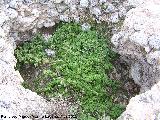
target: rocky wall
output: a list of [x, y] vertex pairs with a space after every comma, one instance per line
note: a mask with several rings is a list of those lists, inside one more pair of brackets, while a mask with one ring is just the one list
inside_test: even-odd
[[135, 82], [141, 86], [141, 93], [143, 93], [132, 98], [127, 106], [126, 111], [117, 119], [120, 120], [159, 120], [160, 118], [160, 82], [159, 83], [160, 77], [160, 64], [159, 60], [160, 56], [160, 38], [159, 34], [160, 30], [160, 1], [158, 0], [128, 0], [128, 4], [129, 4], [135, 7], [136, 8], [131, 9], [127, 14], [121, 30], [119, 33], [115, 34], [112, 38], [112, 42], [116, 46], [116, 50], [123, 56], [125, 56], [125, 60], [130, 64], [131, 64], [131, 70], [130, 72]]
[[[18, 42], [23, 42], [29, 40], [34, 34], [38, 32], [39, 29], [44, 28], [46, 29], [53, 26], [60, 21], [71, 22], [69, 21], [81, 22], [85, 23], [87, 18], [92, 19], [98, 22], [103, 21], [114, 23], [119, 22], [120, 18], [124, 17], [126, 13], [127, 9], [125, 6], [126, 3], [123, 1], [92, 0], [80, 0], [82, 1], [74, 0], [29, 0], [1, 0], [0, 3], [0, 112], [2, 119], [9, 120], [17, 118], [17, 119], [21, 120], [23, 116], [22, 115], [30, 117], [36, 116], [40, 117], [37, 119], [42, 119], [43, 115], [48, 114], [64, 114], [60, 111], [66, 111], [62, 109], [65, 108], [65, 104], [62, 105], [61, 103], [49, 102], [44, 99], [28, 89], [24, 89], [21, 85], [23, 80], [18, 71], [15, 71], [16, 60], [14, 56], [14, 50]], [[30, 119], [29, 117], [24, 119]]]
[[116, 50], [122, 55], [126, 56], [126, 60], [131, 64], [131, 75], [136, 83], [140, 85], [141, 87], [141, 92], [143, 92], [151, 88], [154, 84], [158, 82], [160, 77], [159, 64], [159, 51], [160, 47], [159, 36], [159, 18], [160, 20], [159, 13], [159, 5], [157, 0], [153, 1], [145, 2], [141, 0], [142, 1], [136, 2], [138, 1], [129, 1], [130, 4], [137, 5], [137, 7], [133, 9], [132, 9], [128, 12], [122, 28], [120, 32], [116, 34], [112, 37], [112, 43], [116, 46]]
[[131, 65], [131, 74], [136, 83], [140, 85], [141, 86], [141, 90], [142, 92], [147, 90], [151, 88], [151, 86], [152, 86], [159, 81], [159, 63], [158, 59], [159, 53], [159, 39], [158, 35], [159, 31], [159, 22], [158, 24], [159, 18], [159, 12], [158, 14], [159, 5], [156, 4], [156, 5], [151, 2], [151, 3], [143, 7], [143, 3], [141, 7], [136, 7], [136, 8], [129, 11], [123, 25], [121, 32], [120, 32], [112, 37], [112, 41], [115, 45], [120, 54], [122, 54], [129, 58]]
[[[18, 71], [15, 71], [14, 67], [16, 64], [16, 60], [14, 56], [14, 51], [17, 42], [29, 40], [39, 29], [44, 28], [52, 27], [60, 21], [64, 21], [68, 22], [72, 21], [84, 23], [91, 19], [98, 22], [105, 21], [113, 24], [118, 23], [121, 19], [126, 17], [120, 32], [113, 30], [113, 33], [117, 33], [112, 38], [112, 42], [115, 46], [115, 50], [131, 65], [130, 73], [135, 82], [141, 86], [141, 92], [146, 92], [133, 98], [132, 98], [126, 110], [119, 119], [121, 120], [132, 119], [134, 120], [159, 119], [159, 100], [160, 96], [159, 91], [159, 83], [160, 69], [159, 71], [160, 39], [159, 35], [160, 27], [160, 4], [159, 0], [129, 0], [127, 1], [121, 0], [54, 0], [0, 0], [0, 114], [8, 116], [12, 116], [14, 115], [19, 116], [18, 119], [22, 117], [18, 115], [39, 116], [56, 112], [57, 111], [55, 102], [48, 102], [41, 97], [29, 90], [23, 88], [21, 84], [23, 81]], [[132, 7], [135, 7], [126, 14], [126, 12]], [[154, 85], [154, 88], [150, 88]]]

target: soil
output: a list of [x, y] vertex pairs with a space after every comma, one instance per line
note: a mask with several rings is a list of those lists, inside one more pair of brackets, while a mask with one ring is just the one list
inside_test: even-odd
[[116, 80], [120, 82], [121, 84], [120, 88], [117, 92], [115, 102], [120, 103], [124, 105], [127, 105], [128, 104], [130, 99], [135, 96], [139, 94], [140, 90], [140, 86], [136, 84], [135, 84], [134, 80], [130, 77], [130, 67], [125, 61], [120, 58], [122, 57], [120, 57], [114, 61], [113, 62], [114, 67], [109, 77], [113, 80]]

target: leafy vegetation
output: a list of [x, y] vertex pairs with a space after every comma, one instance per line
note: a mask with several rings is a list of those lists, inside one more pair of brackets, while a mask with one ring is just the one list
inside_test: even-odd
[[18, 63], [29, 64], [34, 64], [32, 65], [37, 66], [40, 65], [46, 58], [47, 60], [47, 56], [44, 50], [46, 48], [45, 41], [41, 39], [43, 39], [41, 35], [38, 35], [34, 38], [33, 38], [32, 42], [25, 42], [25, 44], [22, 44], [24, 45], [18, 47], [16, 50], [16, 56], [18, 59]]
[[[38, 35], [30, 42], [25, 43], [16, 49], [15, 52], [18, 62], [18, 66], [23, 66], [24, 64], [33, 65], [42, 71], [39, 74], [35, 79], [33, 83], [34, 87], [34, 90], [39, 94], [46, 96], [46, 97], [63, 96], [63, 98], [71, 98], [79, 103], [79, 107], [78, 118], [82, 120], [95, 120], [100, 119], [103, 114], [109, 115], [114, 119], [118, 117], [124, 109], [124, 107], [120, 105], [113, 102], [114, 95], [119, 87], [119, 83], [114, 80], [110, 80], [107, 75], [112, 68], [111, 62], [115, 56], [114, 52], [110, 50], [105, 38], [101, 34], [100, 36], [96, 30], [82, 31], [80, 25], [73, 23], [65, 23], [58, 28], [51, 38], [46, 42], [41, 35]], [[45, 49], [50, 49], [55, 51], [55, 57], [47, 56]], [[29, 86], [26, 81], [24, 84], [25, 87], [29, 88], [33, 87], [33, 86]]]

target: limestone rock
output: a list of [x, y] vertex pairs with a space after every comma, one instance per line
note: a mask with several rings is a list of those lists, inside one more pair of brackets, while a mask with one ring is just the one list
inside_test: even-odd
[[[81, 17], [90, 17], [85, 14], [87, 8], [89, 15], [95, 19], [101, 20], [102, 14], [105, 16], [102, 20], [112, 23], [116, 23], [123, 14], [126, 14], [126, 10], [124, 6], [118, 8], [108, 0], [53, 0], [7, 0], [4, 1], [0, 1], [0, 32], [1, 30], [0, 39], [0, 113], [7, 115], [6, 116], [23, 114], [28, 116], [33, 115], [37, 115], [41, 117], [44, 114], [48, 114], [53, 113], [59, 110], [55, 108], [56, 104], [47, 101], [33, 92], [22, 87], [21, 84], [23, 80], [18, 71], [15, 70], [16, 60], [14, 56], [15, 43], [19, 40], [23, 41], [27, 41], [37, 30], [43, 28], [52, 27], [61, 20], [64, 21], [69, 22], [72, 20], [79, 22], [81, 19]], [[158, 83], [160, 77], [159, 56], [159, 50], [160, 16], [160, 8], [158, 0], [128, 0], [130, 5], [138, 7], [129, 11], [126, 16], [127, 16], [121, 31], [117, 33], [112, 37], [112, 41], [116, 48], [119, 53], [129, 59], [126, 59], [131, 66], [131, 76], [133, 77], [137, 84], [141, 85], [141, 91], [144, 92], [149, 89], [156, 83]], [[126, 113], [132, 116], [137, 119], [136, 114], [140, 115], [142, 113], [145, 120], [145, 115], [149, 114], [148, 108], [144, 110], [144, 113], [136, 106], [141, 106], [144, 108], [145, 104], [144, 104], [138, 100], [139, 95], [131, 100], [126, 112], [119, 118], [126, 118]], [[158, 111], [159, 102], [155, 95], [153, 100], [148, 101], [150, 102], [147, 106], [151, 108], [151, 113], [153, 119], [154, 117], [154, 109]], [[105, 10], [101, 8], [103, 3], [106, 5], [111, 4], [108, 8], [107, 14], [103, 11]], [[146, 97], [142, 95], [143, 99], [148, 99], [148, 94], [155, 94], [153, 92], [145, 93]], [[51, 50], [46, 50], [49, 56], [55, 53]], [[82, 25], [85, 30], [90, 28], [90, 26]], [[155, 89], [155, 93], [158, 94], [158, 88], [154, 87], [151, 91]], [[121, 4], [121, 0], [115, 1], [112, 2], [116, 3]], [[108, 18], [108, 14], [110, 14], [111, 18]], [[133, 107], [132, 111], [130, 109]], [[139, 102], [143, 104], [139, 104]]]
[[155, 4], [159, 5], [160, 3], [160, 1], [158, 0], [127, 0], [130, 6], [131, 5], [135, 7], [148, 5], [151, 4], [149, 5], [153, 4], [155, 5]]
[[17, 17], [18, 16], [18, 12], [15, 10], [10, 8], [5, 11], [9, 18], [10, 17], [12, 19]]
[[127, 8], [126, 8], [122, 5], [120, 5], [119, 8], [119, 12], [118, 13], [120, 18], [123, 17], [125, 17], [127, 12]]
[[16, 9], [17, 8], [21, 5], [22, 5], [22, 0], [13, 0], [8, 3], [8, 5], [12, 8]]
[[131, 75], [135, 82], [141, 86], [141, 94], [134, 97], [130, 100], [129, 105], [127, 105], [126, 111], [117, 119], [120, 120], [128, 120], [126, 119], [133, 120], [151, 120], [160, 119], [160, 93], [159, 95], [160, 89], [160, 69], [159, 54], [160, 56], [159, 49], [160, 42], [159, 44], [160, 35], [159, 37], [160, 25], [159, 21], [160, 19], [159, 13], [160, 5], [160, 1], [158, 0], [128, 0], [129, 4], [134, 6], [135, 8], [131, 9], [126, 15], [126, 17], [122, 27], [121, 31], [113, 36], [112, 39], [112, 43], [115, 44], [116, 49], [121, 55], [126, 56], [126, 60], [131, 66]]
[[[26, 91], [23, 87], [19, 86], [4, 85], [0, 85], [0, 94], [1, 104], [4, 104], [2, 105], [1, 106], [1, 110], [3, 109], [7, 109], [8, 112], [13, 114], [18, 117], [20, 117], [19, 115], [23, 116], [21, 115], [32, 117], [32, 115], [35, 116], [39, 116], [41, 119], [43, 115], [47, 114], [47, 109], [45, 108], [49, 107], [49, 105], [45, 100], [40, 97], [37, 96], [36, 93], [31, 92], [31, 91], [26, 89]], [[8, 116], [6, 117], [10, 117], [12, 116]], [[39, 111], [36, 110], [40, 109], [39, 110]], [[6, 90], [7, 88], [7, 92]]]
[[97, 17], [102, 14], [100, 8], [96, 7], [92, 7], [91, 9], [90, 7], [91, 14], [93, 14], [97, 16]]
[[88, 7], [89, 3], [89, 1], [87, 0], [80, 0], [80, 6], [83, 7]]
[[92, 7], [98, 5], [98, 0], [90, 0], [90, 3]]
[[[149, 59], [145, 56], [148, 56], [149, 52], [152, 52], [152, 50], [159, 51], [159, 45], [160, 47], [159, 39], [160, 23], [159, 21], [160, 17], [159, 8], [160, 10], [160, 5], [152, 3], [153, 4], [148, 4], [152, 1], [149, 1], [149, 3], [145, 3], [145, 7], [142, 3], [142, 5], [130, 10], [127, 14], [122, 29], [120, 33], [118, 33], [112, 37], [112, 41], [116, 46], [119, 53], [129, 57], [130, 59], [130, 64], [134, 66], [139, 63], [139, 73], [140, 73], [144, 73], [140, 75], [139, 80], [139, 82], [137, 81], [138, 79], [136, 76], [137, 74], [137, 70], [135, 70], [131, 69], [133, 79], [142, 86], [148, 86], [144, 88], [148, 89], [152, 87], [151, 86], [155, 84], [159, 78], [159, 74], [158, 74], [160, 70], [155, 66], [152, 64], [147, 63], [146, 59]], [[136, 71], [135, 75], [134, 75], [133, 71]], [[127, 46], [128, 41], [130, 44]], [[131, 48], [133, 49], [131, 53]], [[153, 70], [151, 69], [156, 69], [158, 70]], [[141, 89], [145, 90], [142, 88], [141, 88]], [[155, 72], [150, 72], [153, 71]]]
[[126, 109], [126, 111], [116, 120], [128, 120], [126, 119], [133, 120], [155, 120], [155, 119], [159, 120], [160, 118], [160, 93], [159, 95], [160, 87], [160, 82], [157, 83], [157, 84], [153, 86], [151, 90], [139, 95], [138, 95], [130, 100], [130, 102]]
[[109, 3], [106, 10], [105, 10], [107, 13], [111, 13], [116, 11], [116, 9], [114, 5], [110, 4]]
[[4, 11], [0, 11], [0, 17], [1, 15], [0, 20], [0, 26], [2, 26], [5, 21], [9, 20], [9, 17], [6, 15]]
[[67, 6], [62, 4], [59, 4], [55, 7], [57, 7], [57, 11], [60, 13], [61, 13], [68, 9], [68, 7]]
[[83, 31], [84, 30], [85, 31], [90, 30], [91, 26], [90, 24], [86, 23], [85, 23], [81, 25]]
[[112, 14], [109, 20], [113, 23], [117, 23], [119, 20], [119, 14], [116, 12]]
[[60, 3], [64, 1], [65, 0], [54, 0], [55, 3]]
[[147, 60], [147, 62], [151, 64], [156, 65], [160, 63], [160, 51], [154, 51], [156, 52], [151, 52], [146, 56]]
[[109, 0], [99, 0], [99, 2], [100, 4], [105, 3]]

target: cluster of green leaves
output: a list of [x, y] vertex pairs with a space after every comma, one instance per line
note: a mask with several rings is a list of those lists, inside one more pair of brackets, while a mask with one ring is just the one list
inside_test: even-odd
[[[73, 23], [66, 23], [59, 28], [58, 28], [51, 38], [46, 42], [39, 36], [37, 37], [29, 43], [26, 43], [22, 46], [18, 48], [15, 53], [19, 62], [26, 64], [32, 64], [47, 67], [43, 67], [43, 72], [36, 78], [35, 83], [36, 91], [40, 94], [47, 96], [56, 96], [60, 95], [66, 98], [73, 97], [71, 98], [79, 102], [80, 109], [79, 116], [80, 119], [89, 120], [95, 120], [100, 118], [105, 114], [110, 115], [114, 119], [120, 115], [124, 108], [118, 104], [115, 104], [113, 101], [114, 95], [119, 85], [116, 81], [109, 79], [107, 75], [112, 68], [111, 60], [114, 54], [109, 48], [105, 39], [94, 30], [82, 31], [80, 25]], [[45, 51], [43, 50], [47, 48], [56, 50], [56, 57], [52, 58], [47, 58]], [[47, 60], [49, 62], [43, 62]]]
[[37, 66], [43, 63], [41, 62], [46, 59], [47, 59], [47, 56], [44, 50], [46, 48], [46, 44], [44, 40], [43, 41], [43, 37], [39, 34], [37, 34], [36, 37], [34, 37], [32, 41], [28, 42], [25, 42], [25, 44], [23, 44], [16, 49], [15, 51], [18, 62], [18, 63], [25, 64], [34, 64], [32, 65]]

